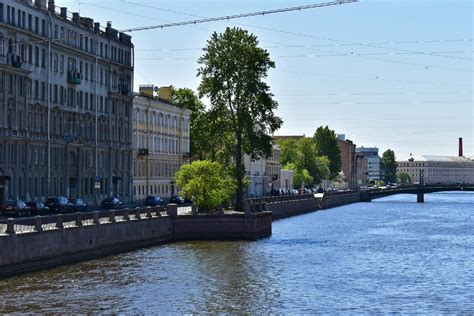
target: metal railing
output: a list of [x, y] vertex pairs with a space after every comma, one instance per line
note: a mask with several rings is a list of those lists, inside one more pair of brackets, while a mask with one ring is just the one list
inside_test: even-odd
[[[110, 224], [110, 223], [144, 220], [170, 216], [170, 204], [166, 207], [129, 208], [117, 210], [99, 211], [81, 213], [81, 212], [69, 214], [61, 214], [45, 216], [40, 216], [25, 218], [10, 218], [0, 221], [0, 235], [8, 235], [15, 234], [39, 232], [58, 229], [65, 229], [84, 226]], [[176, 215], [186, 215], [191, 212], [191, 207], [176, 207]]]

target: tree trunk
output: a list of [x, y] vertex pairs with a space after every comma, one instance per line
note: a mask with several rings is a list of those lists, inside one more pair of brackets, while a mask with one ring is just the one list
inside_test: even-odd
[[237, 182], [236, 201], [235, 210], [239, 212], [243, 212], [244, 210], [243, 195], [244, 191], [243, 184], [243, 176], [242, 149], [242, 135], [239, 133], [237, 133], [236, 160], [236, 178]]

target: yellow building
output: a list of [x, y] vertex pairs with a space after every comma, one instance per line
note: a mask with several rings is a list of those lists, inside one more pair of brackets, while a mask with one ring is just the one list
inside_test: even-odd
[[[133, 147], [134, 153], [133, 176], [133, 193], [135, 201], [141, 201], [150, 195], [156, 195], [165, 198], [171, 197], [176, 191], [173, 178], [182, 165], [189, 162], [190, 144], [190, 117], [191, 111], [178, 107], [171, 102], [170, 87], [159, 88], [151, 86], [140, 86], [140, 93], [135, 95], [133, 103], [134, 118], [133, 127]], [[160, 98], [154, 96], [159, 91]]]

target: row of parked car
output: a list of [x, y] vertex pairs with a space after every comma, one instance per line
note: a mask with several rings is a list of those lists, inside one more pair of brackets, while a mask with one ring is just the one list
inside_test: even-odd
[[[21, 200], [8, 200], [1, 204], [0, 205], [0, 216], [15, 216], [13, 217], [32, 216], [64, 213], [87, 212], [89, 208], [88, 204], [81, 198], [69, 199], [65, 197], [59, 196], [60, 197], [48, 198], [45, 203], [38, 201], [25, 202]], [[117, 197], [111, 197], [103, 200], [100, 205], [102, 209], [121, 209], [126, 205]], [[165, 201], [157, 196], [148, 196], [145, 200], [145, 206], [149, 206], [153, 207], [165, 205]], [[186, 204], [191, 202], [179, 196], [173, 196], [168, 202], [180, 205]]]
[[322, 193], [325, 191], [321, 188], [318, 189], [314, 188], [309, 188], [291, 189], [287, 189], [279, 188], [281, 189], [272, 190], [271, 195], [274, 196], [285, 196], [292, 195], [305, 194], [318, 193]]

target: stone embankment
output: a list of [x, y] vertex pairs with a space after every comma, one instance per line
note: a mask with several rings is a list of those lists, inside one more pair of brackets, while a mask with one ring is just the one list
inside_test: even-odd
[[249, 211], [256, 212], [263, 210], [273, 212], [273, 220], [281, 219], [302, 214], [349, 204], [360, 202], [360, 195], [358, 191], [347, 191], [345, 192], [338, 192], [319, 194], [308, 194], [293, 196], [270, 197], [251, 199], [248, 200], [249, 206], [248, 205]]
[[167, 209], [159, 208], [141, 208], [130, 210], [111, 211], [82, 214], [82, 213], [44, 217], [38, 217], [34, 219], [8, 219], [0, 231], [0, 277], [4, 277], [32, 271], [100, 257], [177, 240], [220, 239], [246, 239], [253, 240], [271, 235], [271, 212], [261, 212], [256, 214], [200, 215], [178, 216], [177, 205], [168, 205]]
[[233, 239], [245, 239], [252, 240], [270, 236], [272, 232], [272, 220], [280, 219], [357, 202], [361, 200], [359, 192], [345, 192], [318, 194], [309, 194], [294, 196], [271, 197], [247, 200], [246, 213], [191, 215], [179, 215], [177, 205], [171, 204], [164, 208], [141, 208], [110, 211], [49, 216], [24, 219], [10, 219], [0, 224], [0, 278], [26, 272], [67, 264], [174, 241], [208, 239], [218, 240]]

